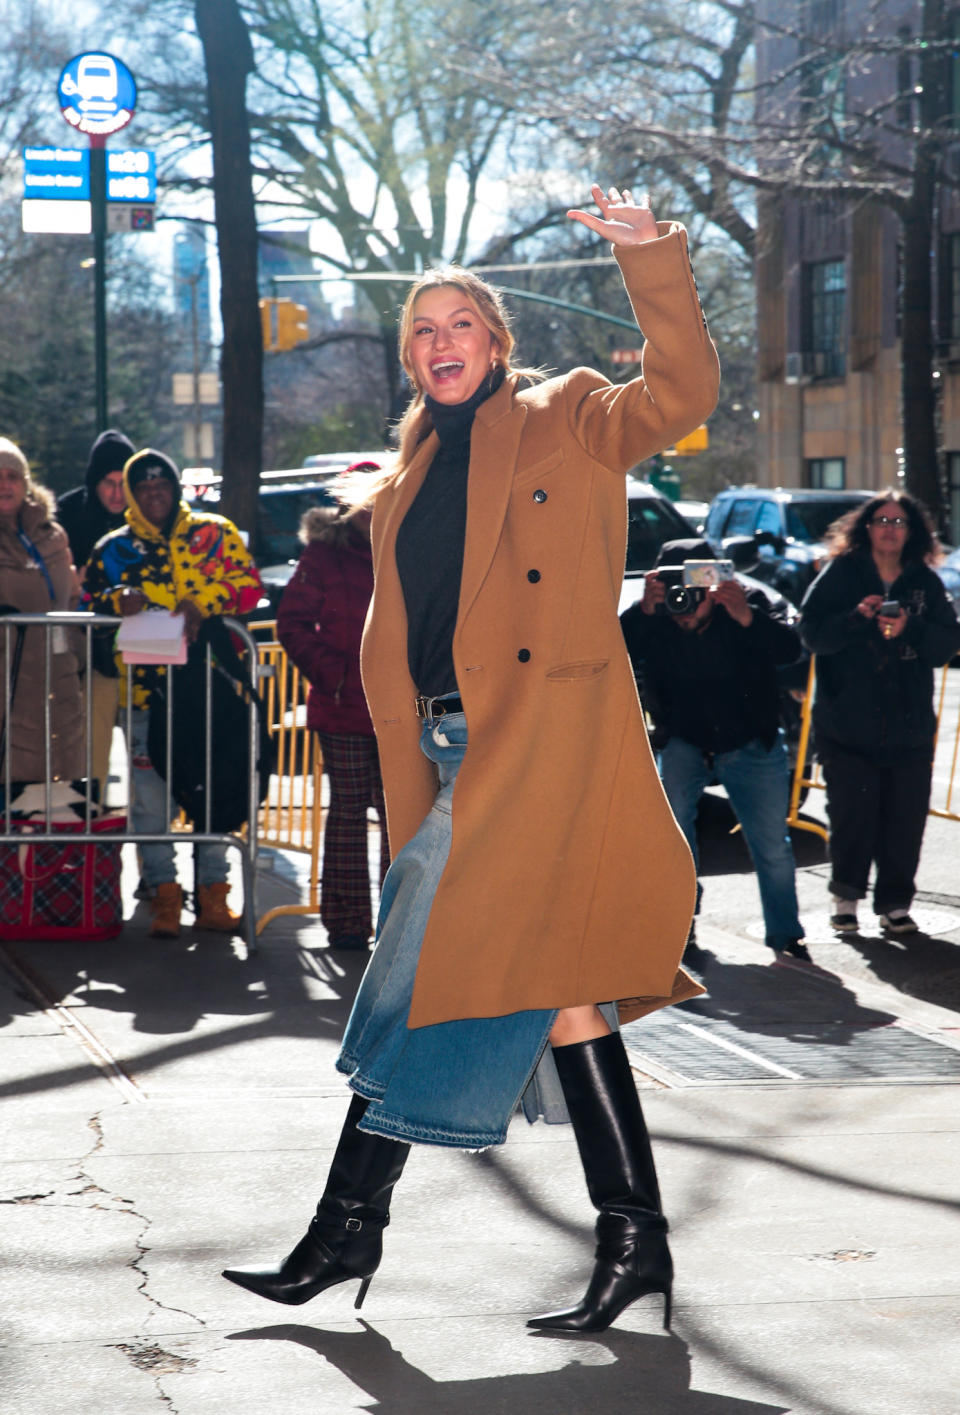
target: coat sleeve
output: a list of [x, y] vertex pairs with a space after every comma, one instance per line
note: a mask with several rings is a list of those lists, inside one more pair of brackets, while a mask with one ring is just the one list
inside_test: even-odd
[[839, 653], [864, 640], [872, 628], [871, 622], [856, 609], [861, 597], [858, 587], [848, 580], [842, 560], [838, 559], [831, 562], [822, 570], [806, 592], [801, 608], [800, 633], [804, 644], [813, 654], [830, 654]]
[[108, 538], [104, 538], [93, 551], [88, 561], [84, 582], [84, 591], [90, 608], [93, 612], [112, 615], [119, 613], [119, 598], [124, 586], [123, 582], [113, 583], [106, 567], [105, 556]]
[[217, 614], [244, 615], [255, 609], [262, 595], [262, 582], [251, 555], [237, 529], [230, 521], [224, 519], [222, 523], [223, 535], [223, 550], [215, 566], [207, 571], [206, 577], [189, 596], [205, 616]]
[[796, 630], [788, 621], [786, 608], [779, 609], [771, 608], [763, 591], [753, 591], [746, 596], [754, 615], [750, 625], [742, 630], [758, 654], [766, 655], [775, 666], [782, 667], [795, 663], [803, 653], [803, 646]]
[[636, 318], [644, 338], [640, 377], [617, 386], [593, 373], [586, 379], [587, 370], [576, 371], [570, 378], [568, 415], [571, 434], [591, 456], [614, 471], [623, 473], [634, 464], [662, 450], [704, 422], [716, 406], [719, 387], [719, 361], [705, 321], [687, 251], [686, 231], [678, 223], [659, 223], [660, 237], [638, 246], [618, 247], [614, 250]]
[[925, 581], [925, 608], [922, 614], [909, 614], [902, 636], [903, 640], [915, 649], [920, 660], [931, 667], [939, 667], [950, 661], [960, 650], [960, 624], [942, 582], [932, 571]]
[[334, 696], [345, 675], [346, 665], [344, 655], [326, 642], [323, 627], [323, 613], [328, 594], [328, 587], [322, 554], [315, 554], [309, 546], [302, 554], [295, 571], [284, 591], [277, 611], [277, 637], [291, 660], [315, 690], [328, 696]]
[[654, 642], [659, 628], [657, 615], [644, 613], [639, 601], [623, 612], [620, 619], [621, 627], [629, 656], [635, 671], [640, 667]]

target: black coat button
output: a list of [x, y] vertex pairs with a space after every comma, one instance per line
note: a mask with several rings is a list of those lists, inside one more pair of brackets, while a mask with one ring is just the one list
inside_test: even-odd
[[529, 661], [531, 657], [531, 653], [529, 649], [523, 648], [518, 651], [517, 657], [520, 662], [525, 663]]
[[527, 573], [527, 578], [530, 583], [538, 583], [541, 579], [541, 572], [536, 569], [530, 569]]
[[544, 503], [547, 499], [547, 492], [542, 489], [538, 489], [534, 491], [533, 496], [534, 501], [538, 503]]

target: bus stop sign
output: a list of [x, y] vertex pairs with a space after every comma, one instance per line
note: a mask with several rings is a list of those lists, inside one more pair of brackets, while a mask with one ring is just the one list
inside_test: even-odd
[[106, 137], [120, 130], [131, 121], [136, 104], [136, 85], [130, 70], [117, 57], [101, 52], [89, 52], [75, 56], [63, 67], [58, 84], [58, 98], [64, 119], [73, 129], [88, 135]]

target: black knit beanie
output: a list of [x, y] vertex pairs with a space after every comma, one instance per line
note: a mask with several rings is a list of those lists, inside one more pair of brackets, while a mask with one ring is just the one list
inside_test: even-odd
[[129, 459], [125, 469], [127, 484], [132, 494], [138, 484], [147, 479], [158, 476], [162, 476], [171, 482], [179, 496], [180, 488], [179, 472], [173, 461], [163, 453], [147, 448], [137, 453]]
[[115, 429], [108, 429], [99, 435], [92, 446], [87, 467], [84, 476], [84, 484], [92, 491], [104, 477], [113, 472], [123, 470], [125, 464], [135, 451], [133, 444], [125, 435]]

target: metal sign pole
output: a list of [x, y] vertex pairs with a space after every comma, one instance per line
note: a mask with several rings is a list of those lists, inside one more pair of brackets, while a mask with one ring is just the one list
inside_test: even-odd
[[95, 267], [94, 294], [95, 358], [95, 409], [97, 435], [108, 427], [107, 321], [106, 320], [106, 141], [105, 136], [90, 134], [90, 181], [91, 215]]

